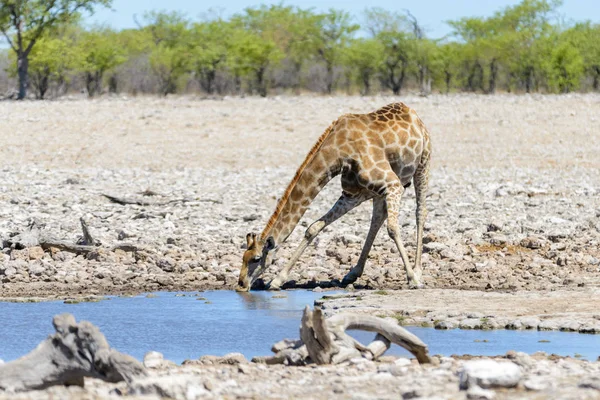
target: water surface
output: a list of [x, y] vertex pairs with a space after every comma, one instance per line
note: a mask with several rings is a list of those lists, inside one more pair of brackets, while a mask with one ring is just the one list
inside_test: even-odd
[[[24, 355], [53, 332], [51, 322], [54, 315], [65, 312], [72, 313], [78, 321], [86, 319], [99, 327], [112, 347], [141, 359], [146, 352], [153, 350], [163, 353], [166, 358], [179, 363], [186, 359], [196, 359], [203, 355], [222, 355], [232, 352], [240, 352], [248, 358], [258, 355], [268, 355], [272, 344], [284, 338], [298, 338], [301, 314], [305, 305], [311, 305], [324, 294], [299, 290], [295, 291], [238, 293], [230, 291], [214, 291], [198, 293], [157, 293], [148, 298], [144, 295], [133, 297], [111, 297], [107, 300], [93, 303], [65, 304], [61, 301], [34, 303], [0, 303], [0, 359], [9, 361]], [[595, 359], [600, 355], [600, 335], [541, 331], [481, 331], [455, 330], [443, 331], [430, 328], [406, 327], [428, 344], [431, 354], [458, 354], [499, 355], [511, 349], [531, 353], [537, 351]], [[351, 333], [366, 345], [375, 335], [366, 332]], [[405, 350], [393, 345], [387, 354], [410, 355]]]

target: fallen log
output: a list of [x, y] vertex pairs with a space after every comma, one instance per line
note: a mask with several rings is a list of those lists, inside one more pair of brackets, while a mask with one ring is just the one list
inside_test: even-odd
[[[389, 348], [392, 342], [399, 345], [411, 352], [421, 364], [430, 362], [427, 345], [414, 335], [395, 323], [385, 319], [366, 315], [342, 313], [326, 319], [318, 308], [313, 311], [307, 306], [304, 311], [300, 329], [300, 340], [284, 340], [273, 345], [274, 356], [260, 357], [253, 358], [253, 362], [269, 364], [304, 365], [312, 363], [321, 364], [339, 364], [352, 358], [363, 357], [371, 360], [375, 360], [384, 354]], [[366, 346], [356, 340], [346, 333], [347, 330], [363, 330], [378, 333], [373, 341]]]
[[146, 371], [141, 363], [134, 358], [110, 348], [104, 336], [96, 326], [86, 321], [76, 322], [74, 317], [70, 314], [62, 314], [53, 317], [53, 323], [56, 333], [39, 344], [33, 351], [17, 360], [0, 365], [0, 392], [5, 391], [10, 393], [34, 390], [40, 390], [57, 385], [78, 385], [83, 386], [83, 378], [88, 377], [94, 378], [113, 383], [123, 381], [129, 383], [136, 377], [146, 376]]

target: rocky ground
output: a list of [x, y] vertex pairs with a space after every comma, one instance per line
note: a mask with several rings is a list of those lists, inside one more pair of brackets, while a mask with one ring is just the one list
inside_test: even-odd
[[[597, 286], [600, 282], [600, 134], [596, 128], [600, 101], [599, 95], [543, 96], [482, 96], [459, 95], [422, 97], [296, 97], [205, 100], [189, 97], [168, 98], [109, 98], [97, 100], [69, 99], [47, 102], [0, 103], [4, 132], [0, 155], [0, 296], [60, 296], [181, 289], [234, 288], [247, 231], [260, 231], [305, 153], [331, 120], [346, 112], [366, 112], [400, 99], [417, 110], [431, 131], [434, 148], [424, 262], [424, 281], [427, 288], [462, 288], [486, 290], [543, 290]], [[364, 205], [324, 231], [291, 274], [292, 284], [310, 287], [341, 279], [356, 261], [369, 224], [370, 206]], [[387, 235], [382, 230], [374, 246], [364, 275], [355, 286], [380, 289], [397, 289], [407, 287], [400, 259]], [[84, 217], [94, 238], [102, 244], [97, 251], [81, 254], [18, 244], [19, 234], [26, 235], [31, 224], [44, 235], [74, 243], [81, 234], [79, 218]], [[334, 181], [320, 194], [280, 254], [282, 265], [310, 222], [322, 215], [340, 195], [339, 182]], [[414, 246], [414, 194], [408, 190], [401, 217], [407, 246], [412, 257]], [[101, 195], [127, 197], [143, 205], [120, 205]], [[274, 269], [265, 273], [265, 280], [273, 276]]]
[[415, 360], [385, 356], [379, 361], [375, 362], [364, 359], [355, 359], [340, 365], [295, 367], [249, 363], [240, 355], [233, 354], [222, 357], [204, 357], [186, 362], [180, 367], [166, 361], [146, 360], [144, 364], [149, 367], [148, 377], [137, 379], [130, 384], [109, 384], [86, 378], [85, 387], [54, 387], [41, 391], [32, 391], [19, 394], [0, 394], [0, 399], [53, 399], [152, 398], [168, 397], [174, 399], [221, 398], [268, 399], [293, 398], [324, 399], [336, 398], [345, 399], [396, 399], [400, 398], [461, 399], [535, 399], [551, 398], [572, 399], [600, 399], [600, 362], [591, 362], [536, 353], [530, 356], [524, 353], [508, 352], [505, 356], [491, 357], [435, 357], [432, 364], [419, 365]]

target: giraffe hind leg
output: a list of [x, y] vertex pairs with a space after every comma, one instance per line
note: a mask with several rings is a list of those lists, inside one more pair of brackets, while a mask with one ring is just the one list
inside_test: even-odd
[[404, 192], [404, 189], [399, 180], [388, 183], [386, 190], [386, 197], [388, 233], [391, 239], [394, 241], [402, 259], [407, 277], [408, 283], [410, 288], [418, 288], [422, 287], [420, 280], [420, 276], [416, 275], [409, 261], [408, 255], [402, 241], [398, 219], [401, 201], [401, 198]]
[[426, 196], [428, 188], [429, 174], [429, 166], [428, 160], [418, 167], [413, 178], [415, 185], [416, 209], [417, 239], [417, 246], [415, 258], [414, 273], [420, 281], [422, 274], [421, 258], [423, 245], [423, 233], [425, 220], [427, 215], [426, 200]]
[[362, 274], [370, 251], [374, 241], [387, 215], [385, 204], [385, 198], [377, 197], [373, 199], [373, 211], [370, 228], [358, 261], [355, 267], [350, 270], [342, 280], [342, 286], [346, 286], [355, 282]]

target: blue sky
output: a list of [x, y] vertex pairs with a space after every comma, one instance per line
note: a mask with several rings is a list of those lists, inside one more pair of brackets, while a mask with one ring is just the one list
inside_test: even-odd
[[[287, 0], [284, 4], [320, 10], [331, 8], [343, 9], [358, 17], [366, 7], [381, 7], [388, 10], [399, 11], [409, 9], [427, 29], [428, 36], [435, 38], [441, 37], [448, 33], [450, 28], [443, 22], [465, 16], [486, 16], [503, 7], [519, 3], [519, 0], [415, 0], [411, 1], [397, 0], [372, 0], [368, 2], [363, 2], [335, 0]], [[195, 19], [210, 8], [221, 9], [226, 16], [242, 11], [245, 7], [267, 4], [279, 3], [279, 1], [237, 0], [168, 0], [113, 0], [112, 10], [104, 9], [97, 11], [95, 15], [87, 19], [90, 24], [97, 23], [106, 24], [118, 29], [135, 27], [134, 15], [141, 16], [146, 10], [175, 10], [182, 11], [191, 18]], [[596, 22], [600, 22], [600, 0], [565, 0], [559, 12], [566, 21], [591, 19]]]

